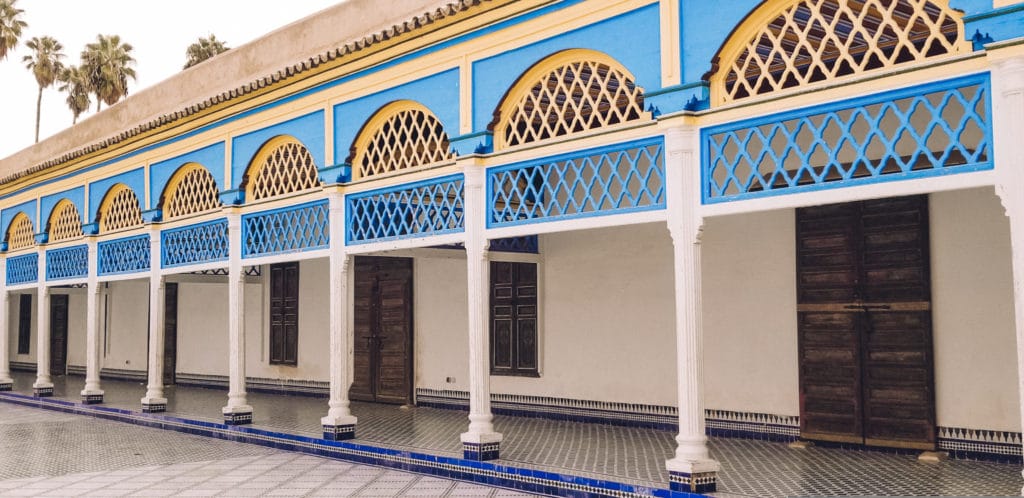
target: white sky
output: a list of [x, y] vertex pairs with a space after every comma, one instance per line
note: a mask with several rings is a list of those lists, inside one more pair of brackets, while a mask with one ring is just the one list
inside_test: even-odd
[[[17, 48], [0, 62], [0, 159], [34, 144], [35, 106], [38, 88], [33, 76], [20, 59], [29, 53], [23, 43], [35, 36], [52, 36], [64, 45], [65, 63], [78, 64], [80, 54], [86, 43], [93, 42], [98, 34], [118, 34], [123, 41], [134, 46], [137, 80], [129, 83], [129, 95], [163, 80], [180, 71], [184, 64], [186, 47], [199, 37], [214, 34], [231, 47], [237, 47], [275, 29], [342, 1], [338, 0], [184, 0], [159, 1], [130, 0], [19, 0], [17, 6], [24, 11], [23, 19], [29, 24]], [[41, 140], [71, 125], [72, 115], [64, 102], [66, 95], [57, 91], [56, 84], [43, 92], [40, 135]], [[80, 121], [93, 113], [96, 105], [93, 101], [90, 111], [80, 116]]]

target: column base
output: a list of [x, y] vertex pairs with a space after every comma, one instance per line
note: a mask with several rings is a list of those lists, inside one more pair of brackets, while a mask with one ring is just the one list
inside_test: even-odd
[[13, 389], [13, 381], [11, 380], [3, 380], [5, 381], [0, 381], [0, 392], [7, 391], [12, 391]]
[[157, 413], [166, 411], [167, 402], [166, 398], [157, 398], [144, 398], [141, 400], [142, 406], [142, 411], [145, 413]]
[[322, 425], [323, 431], [323, 439], [333, 441], [337, 441], [350, 440], [355, 438], [355, 424], [349, 425]]
[[717, 473], [720, 468], [719, 464], [716, 460], [682, 461], [672, 459], [666, 462], [669, 473], [670, 490], [678, 492], [699, 493], [708, 493], [716, 491], [717, 485]]
[[224, 419], [224, 423], [227, 425], [242, 425], [251, 424], [253, 420], [253, 410], [251, 406], [245, 405], [247, 406], [229, 407], [222, 408], [222, 412]]
[[473, 433], [463, 433], [460, 437], [463, 444], [463, 455], [465, 460], [481, 461], [494, 460], [500, 458], [500, 444], [503, 436], [499, 433], [487, 433], [483, 434]]
[[103, 403], [104, 397], [104, 391], [100, 390], [84, 390], [80, 392], [81, 396], [81, 402], [88, 405], [97, 404]]
[[54, 392], [53, 386], [33, 386], [33, 396], [38, 397], [52, 397]]

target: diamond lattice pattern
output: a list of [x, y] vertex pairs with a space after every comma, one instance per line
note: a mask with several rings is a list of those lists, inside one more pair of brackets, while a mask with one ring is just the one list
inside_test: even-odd
[[26, 214], [20, 212], [12, 221], [7, 235], [8, 251], [13, 251], [33, 246], [35, 244], [33, 224]]
[[51, 242], [57, 242], [81, 237], [83, 234], [79, 212], [74, 204], [66, 200], [61, 200], [54, 209], [49, 225], [48, 234], [48, 240]]
[[327, 201], [319, 201], [314, 203], [265, 212], [243, 215], [242, 222], [243, 257], [249, 257], [326, 248], [329, 246], [329, 214]]
[[574, 62], [555, 68], [540, 80], [532, 83], [532, 87], [521, 95], [511, 108], [503, 111], [502, 121], [495, 131], [495, 148], [504, 148], [553, 138], [624, 122], [640, 119], [643, 115], [643, 92], [625, 72], [604, 63], [586, 60]]
[[[750, 124], [724, 129], [712, 129], [705, 132], [704, 198], [711, 202], [768, 194], [774, 191], [807, 188], [823, 185], [835, 187], [882, 178], [892, 180], [928, 174], [943, 174], [991, 164], [991, 147], [987, 77], [972, 78], [984, 82], [886, 100], [883, 95], [862, 105], [843, 108], [842, 103], [837, 104], [838, 110], [778, 120], [770, 116]], [[921, 90], [909, 89], [905, 95]]]
[[210, 211], [221, 207], [218, 188], [213, 175], [204, 167], [194, 163], [184, 166], [173, 178], [169, 187], [169, 194], [164, 201], [163, 212], [164, 218], [168, 220], [192, 214]]
[[271, 149], [254, 165], [256, 169], [248, 187], [247, 200], [259, 200], [314, 188], [320, 185], [317, 168], [311, 154], [304, 146], [297, 142], [289, 141]]
[[426, 236], [462, 231], [464, 227], [463, 196], [463, 175], [454, 175], [427, 182], [346, 196], [349, 216], [348, 239], [350, 243], [357, 243]]
[[98, 259], [98, 275], [106, 275], [137, 272], [148, 270], [150, 266], [150, 241], [149, 234], [106, 241], [97, 243]]
[[450, 149], [448, 138], [440, 121], [430, 113], [422, 109], [401, 109], [385, 119], [367, 143], [358, 149], [355, 161], [357, 178], [371, 176], [453, 159], [455, 155]]
[[143, 226], [140, 204], [134, 191], [126, 185], [120, 184], [111, 189], [101, 211], [100, 218], [100, 233]]
[[162, 267], [168, 267], [224, 260], [228, 259], [229, 251], [228, 225], [226, 219], [216, 221], [167, 230], [161, 232]]
[[9, 285], [34, 282], [38, 279], [38, 253], [32, 253], [7, 259], [6, 274], [7, 284]]
[[46, 278], [49, 280], [55, 280], [80, 277], [85, 277], [88, 273], [88, 249], [86, 245], [77, 246], [46, 251]]
[[745, 44], [733, 60], [723, 61], [723, 68], [713, 81], [719, 104], [806, 84], [884, 68], [959, 51], [962, 28], [959, 15], [943, 5], [943, 0], [865, 0], [861, 1], [805, 0], [787, 8]]
[[652, 141], [619, 149], [599, 149], [556, 160], [539, 160], [489, 171], [489, 191], [491, 211], [490, 226], [512, 225], [536, 219], [578, 217], [596, 213], [611, 214], [646, 209], [665, 208], [665, 185], [662, 140]]

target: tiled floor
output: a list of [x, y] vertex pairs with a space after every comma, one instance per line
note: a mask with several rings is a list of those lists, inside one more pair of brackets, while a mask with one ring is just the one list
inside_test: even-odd
[[[718, 484], [722, 495], [758, 496], [829, 495], [1020, 495], [1021, 486], [1020, 466], [1014, 465], [953, 460], [939, 463], [921, 463], [912, 455], [816, 448], [794, 450], [780, 443], [714, 437], [711, 442], [711, 454], [723, 464]], [[502, 460], [508, 464], [664, 488], [668, 478], [663, 462], [672, 455], [675, 445], [673, 432], [527, 418], [496, 416], [495, 427], [506, 436], [502, 446]], [[353, 412], [359, 419], [357, 435], [360, 442], [443, 455], [459, 455], [460, 449], [458, 434], [466, 429], [466, 412], [425, 408], [409, 408], [353, 402]], [[276, 431], [316, 436], [320, 434], [319, 419], [327, 410], [326, 399], [251, 393], [249, 399], [254, 408], [254, 425]], [[226, 391], [180, 387], [168, 388], [169, 414], [216, 421], [220, 420], [220, 408], [226, 401]], [[107, 405], [137, 410], [146, 388], [141, 383], [104, 381]], [[56, 381], [56, 396], [76, 401], [84, 379], [74, 376]], [[30, 393], [33, 374], [17, 373], [15, 391]]]
[[378, 497], [411, 496], [444, 497], [454, 496], [527, 497], [524, 493], [351, 463], [216, 439], [0, 403], [0, 496], [313, 496], [334, 497], [345, 496]]

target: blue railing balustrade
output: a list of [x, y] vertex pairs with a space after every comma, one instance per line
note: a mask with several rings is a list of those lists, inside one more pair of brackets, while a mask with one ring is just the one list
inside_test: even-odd
[[19, 284], [32, 283], [38, 281], [38, 253], [32, 253], [24, 255], [8, 258], [6, 262], [6, 281], [7, 285], [15, 285]]
[[324, 200], [262, 212], [243, 215], [241, 220], [242, 232], [242, 257], [245, 258], [329, 248], [329, 217], [328, 202]]
[[229, 248], [228, 225], [227, 218], [161, 231], [161, 267], [165, 268], [227, 260], [229, 256]]
[[346, 195], [346, 244], [357, 244], [463, 232], [464, 228], [464, 178], [461, 173], [438, 178]]
[[142, 272], [150, 269], [150, 238], [148, 234], [98, 242], [97, 246], [98, 275], [102, 276]]
[[83, 278], [88, 276], [88, 246], [83, 244], [75, 246], [50, 250], [46, 250], [46, 263], [45, 268], [47, 281], [75, 278]]

